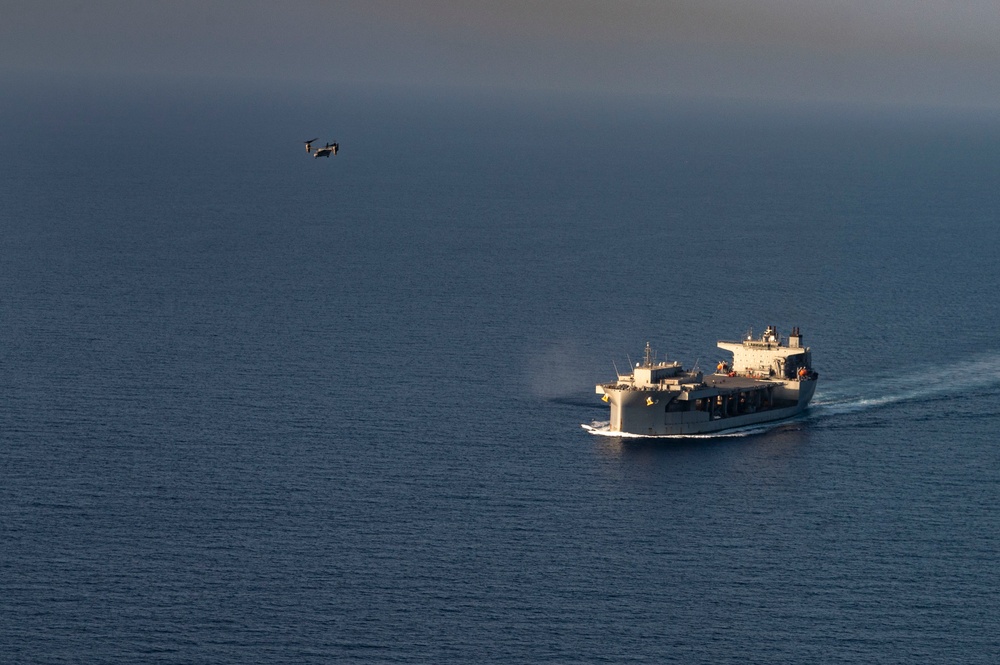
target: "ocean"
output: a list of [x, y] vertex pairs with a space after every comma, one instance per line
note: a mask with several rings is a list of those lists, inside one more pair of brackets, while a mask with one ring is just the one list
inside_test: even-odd
[[[597, 97], [294, 86], [8, 81], [0, 107], [0, 294], [0, 660], [7, 663], [538, 662], [995, 663], [999, 652], [1000, 534], [1000, 260], [1000, 120], [988, 113]], [[797, 419], [724, 437], [662, 440], [595, 437], [580, 427], [608, 417], [593, 387], [639, 357], [646, 342], [665, 357], [711, 369], [722, 356], [714, 343], [766, 327], [801, 328], [821, 379], [813, 406]], [[300, 142], [315, 136], [342, 146], [336, 158], [312, 159]]]

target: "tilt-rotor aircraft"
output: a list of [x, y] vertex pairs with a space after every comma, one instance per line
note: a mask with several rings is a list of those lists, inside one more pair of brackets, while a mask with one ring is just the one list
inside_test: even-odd
[[323, 157], [329, 157], [331, 154], [336, 155], [339, 150], [339, 144], [335, 142], [333, 143], [326, 143], [324, 147], [316, 149], [313, 154], [312, 143], [318, 139], [314, 138], [303, 142], [305, 145], [307, 153], [312, 153], [314, 158]]

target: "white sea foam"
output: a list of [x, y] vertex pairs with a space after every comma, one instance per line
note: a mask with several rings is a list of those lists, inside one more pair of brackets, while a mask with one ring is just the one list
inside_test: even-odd
[[786, 427], [791, 423], [800, 419], [794, 418], [773, 422], [750, 425], [713, 433], [693, 434], [649, 435], [615, 432], [610, 431], [610, 421], [595, 421], [589, 425], [581, 424], [583, 428], [593, 435], [610, 437], [646, 439], [650, 438], [661, 439], [703, 439], [738, 438], [761, 434], [779, 427]]
[[848, 414], [901, 402], [939, 399], [954, 394], [968, 394], [970, 390], [981, 390], [1000, 385], [1000, 356], [990, 354], [945, 366], [927, 367], [903, 373], [875, 376], [859, 381], [842, 381], [826, 386], [821, 383], [810, 409], [810, 414], [822, 416]]

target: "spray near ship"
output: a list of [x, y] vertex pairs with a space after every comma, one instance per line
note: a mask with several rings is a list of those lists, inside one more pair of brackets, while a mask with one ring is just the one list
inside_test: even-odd
[[697, 369], [685, 370], [679, 362], [657, 361], [647, 343], [643, 362], [637, 363], [630, 374], [618, 375], [616, 381], [596, 385], [596, 392], [610, 407], [610, 422], [604, 427], [582, 426], [595, 434], [643, 436], [679, 436], [712, 433], [789, 418], [805, 410], [815, 392], [819, 375], [812, 367], [811, 350], [803, 344], [801, 331], [796, 327], [784, 340], [774, 326], [768, 326], [763, 335], [755, 339], [751, 332], [742, 341], [718, 341], [717, 347], [733, 354], [732, 362], [723, 361], [718, 364], [715, 373], [707, 376]]

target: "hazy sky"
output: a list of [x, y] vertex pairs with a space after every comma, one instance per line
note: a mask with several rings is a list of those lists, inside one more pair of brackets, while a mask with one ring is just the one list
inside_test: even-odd
[[319, 83], [355, 82], [420, 84], [511, 89], [551, 89], [732, 98], [765, 98], [1000, 106], [1000, 0], [289, 0], [0, 0], [0, 69], [16, 73], [50, 72], [310, 80]]

